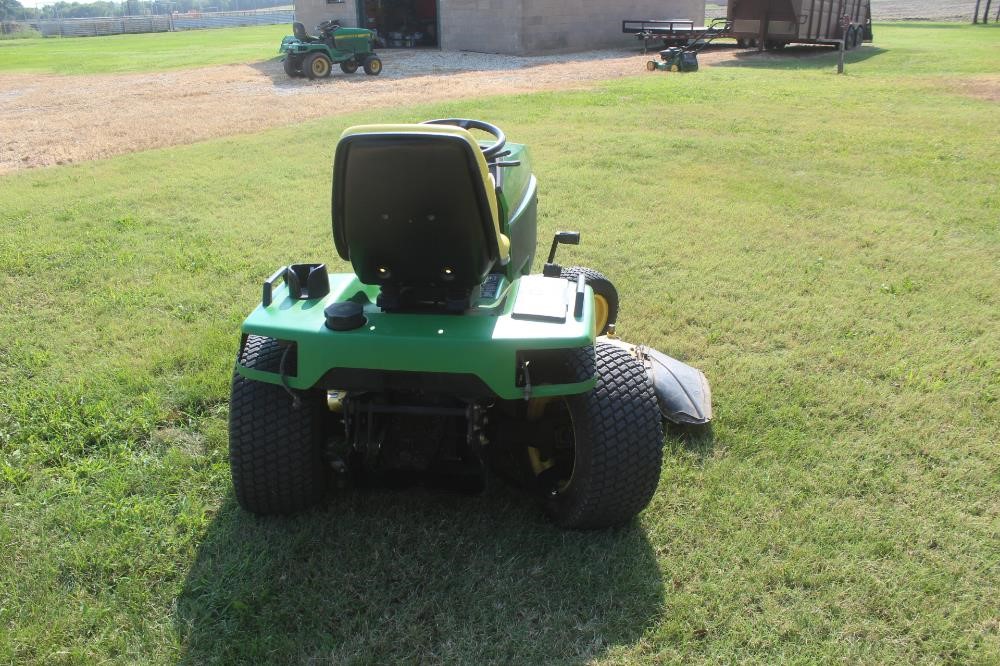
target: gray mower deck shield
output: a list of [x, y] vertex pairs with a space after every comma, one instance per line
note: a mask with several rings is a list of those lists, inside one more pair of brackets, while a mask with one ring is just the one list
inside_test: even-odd
[[612, 343], [626, 350], [644, 365], [653, 382], [656, 395], [660, 410], [664, 418], [672, 423], [696, 425], [707, 424], [712, 418], [711, 392], [709, 384], [703, 373], [697, 369], [649, 347], [631, 344], [616, 338], [600, 337], [600, 341]]

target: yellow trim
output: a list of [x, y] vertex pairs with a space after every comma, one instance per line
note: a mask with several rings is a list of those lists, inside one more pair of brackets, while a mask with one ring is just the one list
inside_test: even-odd
[[542, 458], [539, 450], [535, 447], [527, 447], [529, 459], [533, 473], [537, 476], [546, 470], [554, 466], [556, 461]]
[[604, 296], [595, 294], [594, 301], [594, 308], [595, 336], [602, 335], [607, 327], [610, 308], [607, 300]]
[[453, 125], [407, 124], [373, 124], [348, 127], [341, 135], [340, 140], [353, 136], [376, 134], [417, 135], [440, 135], [458, 137], [466, 141], [473, 149], [486, 194], [499, 249], [499, 262], [506, 265], [510, 257], [510, 241], [503, 233], [500, 225], [498, 204], [495, 185], [479, 144], [469, 131]]

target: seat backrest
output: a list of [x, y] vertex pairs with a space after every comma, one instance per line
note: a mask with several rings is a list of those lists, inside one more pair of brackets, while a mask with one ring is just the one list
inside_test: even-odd
[[293, 35], [298, 39], [302, 41], [309, 41], [310, 37], [307, 33], [303, 23], [299, 22], [293, 22]]
[[467, 298], [471, 289], [482, 282], [493, 267], [509, 260], [509, 241], [501, 232], [495, 185], [478, 143], [467, 130], [447, 125], [370, 125], [350, 128], [342, 134], [335, 155], [332, 205], [333, 235], [339, 255], [350, 261], [357, 276], [365, 284], [380, 285], [389, 306], [402, 308]]

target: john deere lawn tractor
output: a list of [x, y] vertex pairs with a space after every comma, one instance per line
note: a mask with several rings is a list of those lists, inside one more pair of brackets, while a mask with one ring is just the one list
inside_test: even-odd
[[[464, 489], [481, 489], [490, 470], [529, 488], [555, 523], [570, 528], [601, 528], [626, 522], [646, 506], [656, 489], [661, 467], [665, 420], [702, 425], [711, 418], [710, 392], [702, 372], [653, 350], [626, 344], [614, 335], [620, 295], [606, 277], [591, 269], [555, 264], [558, 245], [580, 243], [578, 232], [556, 232], [542, 274], [531, 274], [536, 242], [536, 184], [527, 147], [506, 142], [501, 129], [477, 120], [449, 119], [417, 124], [357, 126], [343, 132], [334, 157], [332, 212], [333, 247], [354, 272], [330, 273], [323, 262], [283, 265], [263, 283], [261, 302], [243, 323], [230, 403], [230, 462], [236, 497], [243, 508], [257, 514], [289, 514], [319, 504], [331, 486], [401, 475], [459, 479]], [[470, 130], [487, 132], [489, 141], [478, 142]]]
[[369, 30], [357, 28], [344, 28], [336, 21], [324, 21], [318, 25], [319, 36], [309, 36], [301, 22], [292, 23], [294, 35], [284, 37], [278, 51], [286, 55], [283, 60], [284, 70], [289, 77], [306, 76], [311, 79], [329, 77], [333, 63], [338, 63], [343, 72], [350, 74], [362, 68], [367, 75], [379, 75], [382, 70], [382, 62], [374, 51], [375, 33]]

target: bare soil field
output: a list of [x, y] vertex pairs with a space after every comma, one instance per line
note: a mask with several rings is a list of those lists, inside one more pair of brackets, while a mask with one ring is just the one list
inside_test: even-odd
[[[246, 133], [320, 117], [350, 113], [366, 109], [400, 106], [464, 98], [553, 89], [583, 88], [602, 80], [629, 75], [647, 75], [644, 64], [651, 56], [622, 50], [532, 58], [439, 51], [384, 51], [385, 71], [380, 77], [336, 73], [326, 80], [288, 79], [278, 59], [250, 65], [231, 65], [155, 73], [67, 76], [28, 74], [0, 74], [0, 115], [4, 120], [4, 131], [0, 138], [0, 173], [26, 168], [82, 161], [164, 146], [195, 142], [214, 137]], [[736, 57], [734, 48], [706, 51], [699, 58], [704, 65]]]

